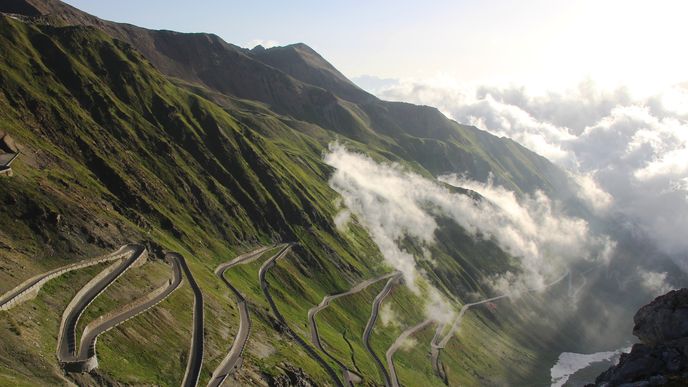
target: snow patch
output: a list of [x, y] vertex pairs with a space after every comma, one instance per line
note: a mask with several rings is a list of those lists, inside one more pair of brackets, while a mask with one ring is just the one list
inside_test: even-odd
[[560, 354], [556, 364], [552, 367], [550, 372], [551, 376], [551, 387], [560, 387], [564, 385], [572, 375], [581, 370], [586, 368], [592, 364], [605, 361], [616, 362], [616, 358], [623, 352], [629, 352], [631, 347], [614, 351], [591, 353], [593, 354], [583, 354], [568, 352], [564, 352]]

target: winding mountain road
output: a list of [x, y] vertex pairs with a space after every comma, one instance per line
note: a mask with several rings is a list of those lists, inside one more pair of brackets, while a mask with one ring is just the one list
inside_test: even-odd
[[201, 370], [203, 358], [204, 328], [204, 318], [203, 297], [202, 293], [191, 272], [183, 256], [175, 252], [168, 252], [166, 256], [173, 260], [178, 260], [182, 270], [190, 285], [194, 295], [193, 312], [193, 322], [192, 335], [188, 359], [186, 369], [182, 383], [182, 387], [192, 387], [197, 385]]
[[226, 356], [215, 370], [208, 384], [209, 387], [216, 387], [222, 385], [226, 378], [236, 370], [241, 363], [243, 351], [247, 342], [250, 333], [251, 323], [247, 303], [244, 297], [229, 281], [225, 276], [225, 273], [234, 266], [251, 262], [258, 258], [266, 251], [276, 246], [269, 246], [267, 247], [262, 247], [249, 253], [243, 254], [226, 263], [220, 265], [216, 268], [215, 273], [233, 293], [235, 297], [239, 311], [240, 317], [239, 328], [235, 337]]
[[265, 279], [265, 275], [269, 269], [275, 266], [277, 260], [283, 257], [288, 253], [292, 246], [292, 244], [287, 244], [284, 248], [274, 255], [263, 264], [259, 271], [259, 280], [265, 297], [269, 302], [272, 312], [290, 335], [317, 363], [319, 363], [331, 378], [335, 385], [343, 387], [342, 383], [339, 379], [336, 373], [322, 357], [318, 353], [290, 328], [285, 319], [276, 306], [269, 292], [269, 286]]
[[63, 266], [35, 276], [25, 281], [16, 287], [7, 292], [0, 297], [0, 310], [8, 310], [17, 305], [34, 297], [37, 295], [42, 286], [50, 280], [60, 276], [65, 273], [106, 262], [116, 261], [130, 254], [132, 247], [131, 245], [125, 245], [114, 252], [106, 255]]
[[145, 260], [147, 256], [147, 251], [143, 245], [134, 244], [126, 246], [129, 254], [122, 262], [117, 262], [105, 269], [91, 280], [75, 295], [66, 308], [63, 314], [58, 335], [57, 356], [60, 363], [65, 369], [72, 370], [87, 371], [94, 368], [98, 364], [91, 364], [95, 359], [88, 361], [77, 356], [76, 349], [76, 328], [80, 317], [85, 309], [109, 286], [129, 269], [132, 265], [140, 260]]
[[382, 362], [375, 353], [370, 343], [370, 337], [373, 328], [378, 316], [380, 305], [390, 293], [394, 284], [402, 277], [402, 272], [396, 271], [393, 276], [390, 277], [382, 290], [378, 294], [374, 300], [371, 311], [371, 315], [368, 321], [363, 334], [363, 340], [367, 351], [375, 361], [379, 373], [386, 387], [390, 387], [391, 385], [390, 378]]
[[193, 317], [193, 330], [188, 360], [182, 386], [191, 387], [197, 385], [203, 358], [203, 296], [185, 260], [179, 253], [170, 252], [165, 255], [172, 265], [173, 278], [166, 283], [139, 299], [106, 315], [97, 318], [86, 326], [78, 347], [76, 341], [76, 331], [79, 320], [85, 309], [101, 294], [130, 268], [144, 263], [148, 255], [146, 248], [139, 244], [128, 244], [110, 254], [64, 266], [32, 277], [0, 297], [0, 310], [7, 310], [35, 296], [46, 282], [68, 272], [106, 262], [118, 261], [103, 270], [80, 289], [67, 306], [63, 313], [59, 329], [56, 353], [58, 361], [65, 370], [72, 372], [87, 372], [97, 367], [96, 344], [98, 336], [124, 322], [148, 310], [162, 301], [181, 285], [183, 273], [187, 278], [194, 294]]
[[[467, 310], [472, 307], [512, 296], [514, 292], [510, 292], [499, 296], [493, 297], [479, 301], [466, 304], [462, 307], [458, 315], [454, 321], [450, 329], [444, 337], [440, 341], [441, 332], [445, 329], [446, 325], [439, 325], [431, 342], [431, 358], [433, 369], [437, 375], [446, 382], [447, 382], [446, 374], [444, 372], [439, 359], [441, 350], [445, 348], [448, 342], [460, 328], [463, 317]], [[527, 289], [524, 293], [547, 289], [555, 285], [571, 275], [568, 269], [564, 274], [555, 280], [541, 288], [537, 288]]]
[[400, 387], [399, 383], [398, 378], [394, 364], [393, 357], [396, 352], [404, 343], [408, 338], [420, 330], [433, 323], [433, 319], [427, 319], [416, 325], [410, 327], [404, 331], [399, 335], [395, 341], [389, 348], [386, 353], [386, 359], [390, 374], [391, 383], [393, 387]]
[[315, 319], [318, 313], [329, 306], [331, 302], [339, 298], [360, 292], [373, 284], [396, 275], [398, 272], [393, 272], [375, 278], [369, 279], [359, 283], [347, 291], [332, 295], [325, 296], [319, 305], [312, 307], [308, 312], [308, 316], [311, 338], [311, 342], [342, 369], [344, 379], [348, 385], [352, 386], [358, 380], [360, 380], [360, 376], [349, 370], [347, 366], [329, 353], [322, 344]]
[[102, 316], [93, 321], [86, 326], [80, 341], [80, 350], [77, 359], [81, 360], [97, 367], [96, 341], [99, 335], [152, 308], [172, 294], [180, 285], [182, 281], [182, 276], [179, 262], [173, 255], [171, 260], [173, 277], [164, 284], [146, 295], [110, 314]]

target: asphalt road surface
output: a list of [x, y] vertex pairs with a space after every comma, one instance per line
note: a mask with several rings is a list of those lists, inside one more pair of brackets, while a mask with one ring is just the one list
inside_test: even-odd
[[182, 387], [192, 387], [197, 385], [200, 374], [203, 359], [204, 327], [203, 297], [202, 293], [191, 272], [184, 258], [179, 254], [174, 252], [170, 252], [165, 255], [171, 259], [175, 259], [179, 262], [180, 266], [192, 289], [194, 295], [193, 312], [193, 323], [191, 343], [187, 363], [186, 369], [182, 383]]
[[[443, 324], [438, 327], [431, 343], [431, 360], [433, 368], [438, 377], [447, 382], [447, 377], [440, 362], [440, 356], [441, 350], [445, 348], [448, 342], [460, 328], [463, 317], [467, 310], [472, 307], [512, 296], [512, 292], [510, 292], [499, 296], [493, 297], [476, 302], [465, 304], [460, 311], [457, 317], [454, 321], [450, 329], [444, 337], [440, 341], [439, 338], [445, 327]], [[541, 289], [529, 289], [525, 291], [526, 293], [538, 290], [544, 290], [560, 282], [565, 278], [570, 275], [570, 271], [568, 269], [564, 274]]]
[[243, 296], [225, 277], [225, 273], [234, 266], [251, 262], [260, 257], [266, 251], [275, 246], [263, 247], [248, 253], [239, 256], [231, 261], [218, 266], [215, 273], [233, 293], [235, 297], [239, 311], [240, 317], [239, 328], [235, 337], [226, 356], [214, 372], [208, 384], [209, 387], [216, 387], [222, 385], [226, 378], [236, 370], [241, 363], [242, 358], [242, 354], [250, 334], [251, 322], [247, 305], [246, 300]]
[[173, 278], [166, 284], [156, 289], [145, 296], [121, 308], [120, 311], [110, 316], [102, 316], [87, 325], [81, 338], [78, 359], [83, 360], [96, 357], [96, 342], [99, 335], [150, 309], [168, 297], [175, 290], [179, 287], [182, 281], [182, 276], [179, 262], [173, 255], [171, 261]]
[[356, 285], [347, 291], [332, 295], [325, 296], [319, 305], [315, 306], [308, 311], [308, 316], [311, 338], [311, 342], [342, 369], [343, 376], [347, 384], [351, 385], [360, 380], [360, 376], [347, 368], [346, 365], [334, 357], [326, 350], [322, 344], [315, 319], [318, 313], [329, 306], [331, 302], [338, 298], [354, 294], [363, 290], [375, 283], [381, 280], [397, 275], [397, 272], [393, 272], [378, 277], [366, 280]]
[[130, 255], [120, 262], [117, 262], [104, 270], [90, 281], [77, 293], [68, 306], [63, 314], [58, 337], [57, 355], [59, 360], [63, 365], [80, 361], [76, 355], [76, 329], [79, 318], [88, 305], [111, 284], [124, 273], [138, 260], [146, 253], [145, 247], [141, 245], [127, 245]]
[[264, 295], [269, 303], [273, 313], [289, 334], [313, 359], [321, 365], [331, 378], [334, 384], [338, 386], [343, 387], [343, 385], [336, 373], [322, 357], [318, 353], [290, 328], [282, 314], [280, 313], [269, 292], [269, 286], [265, 279], [266, 272], [275, 265], [277, 259], [284, 257], [289, 251], [292, 245], [288, 244], [279, 252], [266, 261], [261, 267], [259, 271], [259, 279]]
[[370, 317], [363, 334], [363, 340], [367, 351], [375, 361], [379, 373], [386, 387], [390, 387], [391, 385], [390, 378], [382, 362], [375, 353], [370, 344], [370, 337], [373, 328], [378, 316], [380, 305], [391, 291], [393, 286], [402, 276], [401, 272], [396, 272], [395, 275], [389, 278], [383, 289], [381, 291], [376, 297], [373, 303]]
[[103, 257], [96, 258], [89, 260], [82, 261], [72, 264], [63, 266], [35, 276], [25, 281], [13, 289], [0, 296], [0, 310], [6, 310], [19, 304], [24, 300], [20, 297], [27, 293], [34, 292], [38, 292], [43, 285], [49, 280], [66, 273], [75, 270], [95, 265], [100, 263], [117, 260], [123, 258], [130, 250], [132, 246], [126, 245], [116, 251]]
[[393, 387], [399, 387], [399, 383], [398, 378], [394, 364], [393, 357], [396, 352], [404, 343], [408, 338], [420, 330], [431, 324], [434, 321], [430, 319], [426, 319], [420, 323], [407, 329], [400, 334], [395, 341], [389, 348], [386, 353], [386, 359], [390, 374], [390, 380]]

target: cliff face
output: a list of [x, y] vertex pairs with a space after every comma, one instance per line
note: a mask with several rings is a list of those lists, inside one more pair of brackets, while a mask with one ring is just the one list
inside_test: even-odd
[[657, 385], [678, 386], [688, 385], [688, 288], [678, 289], [657, 298], [652, 302], [639, 310], [634, 317], [635, 326], [633, 331], [634, 335], [640, 339], [641, 343], [635, 344], [629, 354], [623, 354], [618, 364], [606, 371], [597, 378], [594, 385], [602, 387], [627, 386], [653, 386]]

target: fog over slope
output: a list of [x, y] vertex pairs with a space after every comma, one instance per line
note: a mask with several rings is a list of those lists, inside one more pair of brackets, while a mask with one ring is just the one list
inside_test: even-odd
[[[401, 165], [378, 163], [364, 155], [350, 151], [338, 144], [333, 144], [325, 157], [325, 162], [337, 169], [329, 183], [342, 196], [345, 207], [343, 214], [353, 213], [368, 230], [389, 264], [402, 272], [413, 290], [420, 275], [413, 254], [401, 247], [399, 242], [406, 237], [412, 237], [427, 245], [433, 244], [438, 226], [436, 218], [440, 216], [450, 218], [475, 237], [496, 241], [500, 248], [519, 259], [522, 273], [507, 272], [493, 279], [492, 287], [502, 293], [529, 289], [538, 290], [567, 271], [571, 266], [582, 260], [606, 262], [614, 246], [607, 236], [593, 236], [585, 220], [566, 216], [542, 191], [518, 199], [514, 192], [488, 182], [483, 183], [453, 175], [443, 176], [438, 179], [453, 186], [469, 189], [480, 194], [482, 198], [478, 199], [452, 191], [448, 186], [406, 170]], [[425, 259], [433, 259], [426, 253]]]
[[484, 86], [471, 88], [434, 82], [399, 82], [375, 91], [380, 97], [436, 106], [450, 117], [461, 123], [471, 124], [497, 135], [509, 137], [548, 158], [572, 173], [581, 187], [580, 195], [598, 215], [612, 216], [620, 220], [630, 231], [648, 236], [654, 240], [660, 249], [676, 258], [683, 268], [687, 267], [688, 240], [684, 235], [688, 225], [688, 87], [684, 84], [662, 92], [640, 97], [624, 87], [613, 90], [602, 90], [591, 81], [582, 82], [577, 88], [560, 92], [551, 91], [537, 95], [522, 87], [492, 87]]

